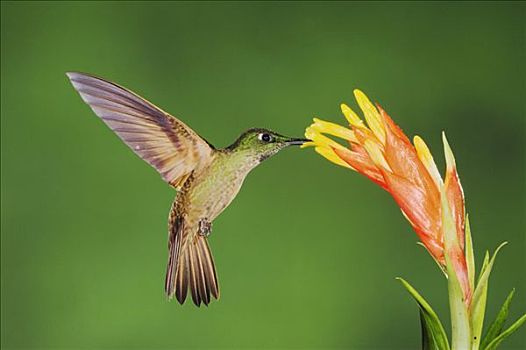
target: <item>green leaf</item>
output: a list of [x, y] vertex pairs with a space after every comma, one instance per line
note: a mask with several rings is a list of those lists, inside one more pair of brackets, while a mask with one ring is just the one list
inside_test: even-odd
[[507, 242], [503, 242], [502, 244], [498, 246], [496, 250], [491, 259], [488, 263], [485, 257], [485, 259], [483, 267], [483, 270], [481, 270], [481, 274], [478, 281], [474, 294], [474, 299], [476, 295], [476, 294], [482, 292], [482, 290], [487, 283], [495, 260], [497, 255], [501, 248], [507, 244], [509, 243]]
[[[503, 242], [497, 249], [485, 267], [480, 277], [471, 302], [470, 311], [470, 318], [473, 341], [472, 342], [477, 349], [482, 333], [482, 327], [484, 324], [484, 315], [486, 311], [486, 300], [488, 293], [488, 283], [492, 268], [498, 253], [501, 248], [507, 244], [507, 242]], [[484, 259], [485, 263], [488, 260]]]
[[465, 226], [465, 251], [467, 266], [468, 276], [471, 290], [474, 290], [475, 270], [474, 254], [473, 250], [473, 246], [469, 218], [469, 217], [466, 213]]
[[420, 316], [422, 327], [422, 342], [423, 340], [422, 348], [425, 350], [450, 350], [448, 339], [440, 320], [435, 312], [427, 302], [408, 282], [401, 278], [397, 278], [412, 296], [418, 304], [420, 309]]
[[514, 288], [509, 294], [496, 317], [496, 318], [487, 331], [481, 344], [481, 349], [485, 349], [489, 343], [495, 339], [501, 332], [508, 315], [510, 303], [511, 303], [515, 290]]
[[472, 343], [477, 350], [481, 337], [484, 319], [486, 304], [489, 277], [498, 252], [508, 242], [503, 242], [496, 250], [491, 259], [487, 264], [485, 258], [485, 267], [480, 277], [475, 290], [473, 296], [470, 308], [470, 321], [472, 332]]
[[483, 262], [480, 273], [478, 279], [479, 282], [482, 276], [486, 268], [489, 263], [490, 256], [488, 251], [486, 251], [485, 254]]
[[484, 350], [495, 350], [500, 344], [500, 343], [516, 331], [520, 326], [526, 322], [526, 314], [525, 314], [521, 317], [513, 324], [507, 329], [504, 331], [492, 341], [491, 342]]
[[422, 310], [419, 311], [421, 328], [422, 340], [422, 350], [439, 350], [431, 334], [431, 331], [427, 324], [425, 320], [425, 317], [422, 311]]

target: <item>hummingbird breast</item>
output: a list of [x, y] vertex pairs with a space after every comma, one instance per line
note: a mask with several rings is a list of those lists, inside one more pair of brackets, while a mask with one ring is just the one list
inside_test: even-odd
[[228, 206], [237, 195], [246, 176], [251, 169], [258, 164], [249, 161], [241, 155], [217, 152], [209, 166], [198, 171], [189, 178], [183, 189], [177, 199], [183, 201], [183, 206], [187, 222], [192, 225], [197, 225], [199, 221], [204, 218], [211, 222]]

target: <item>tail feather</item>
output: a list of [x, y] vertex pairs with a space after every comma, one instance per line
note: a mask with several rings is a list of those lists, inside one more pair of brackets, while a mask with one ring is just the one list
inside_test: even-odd
[[208, 305], [210, 301], [210, 289], [207, 284], [207, 280], [205, 276], [203, 263], [201, 255], [199, 248], [196, 243], [196, 248], [194, 252], [195, 256], [196, 268], [196, 278], [198, 282], [198, 289], [200, 297], [202, 301], [205, 305]]
[[195, 305], [200, 306], [201, 302], [199, 291], [198, 283], [196, 266], [194, 258], [193, 250], [189, 246], [185, 252], [186, 256], [186, 260], [189, 266], [188, 272], [184, 270], [179, 270], [178, 273], [189, 273], [188, 278], [189, 276], [190, 282], [190, 289], [193, 301]]
[[173, 221], [171, 220], [170, 226], [169, 241], [169, 255], [166, 274], [165, 281], [165, 291], [168, 296], [171, 297], [173, 296], [175, 289], [175, 277], [177, 269], [179, 254], [181, 247], [181, 241], [182, 233], [184, 229], [184, 224], [183, 220], [179, 217], [175, 217]]
[[198, 244], [200, 251], [200, 255], [203, 259], [202, 264], [207, 281], [207, 285], [209, 288], [213, 296], [217, 299], [219, 298], [219, 290], [216, 273], [215, 267], [212, 255], [210, 251], [208, 243], [205, 237], [202, 239], [198, 240], [197, 244]]
[[[189, 275], [188, 273], [178, 273], [175, 278], [176, 278], [175, 286], [175, 294], [177, 299], [180, 304], [183, 304], [187, 296]], [[183, 269], [187, 268], [188, 264], [185, 264], [184, 258], [183, 258], [180, 265]]]
[[195, 236], [183, 244], [181, 243], [184, 227], [184, 222], [176, 219], [170, 234], [169, 243], [169, 256], [166, 275], [165, 286], [166, 293], [170, 299], [175, 295], [179, 303], [184, 304], [189, 289], [194, 304], [198, 306], [202, 303], [206, 305], [210, 303], [212, 295], [215, 299], [219, 299], [219, 290], [214, 262], [206, 237], [199, 236]]

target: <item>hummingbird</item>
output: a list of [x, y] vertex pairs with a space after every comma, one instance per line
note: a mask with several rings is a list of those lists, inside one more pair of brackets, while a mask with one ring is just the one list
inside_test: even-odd
[[169, 213], [168, 222], [168, 257], [164, 288], [168, 299], [176, 298], [180, 304], [184, 304], [189, 288], [194, 305], [208, 305], [213, 297], [219, 300], [220, 293], [214, 260], [207, 240], [212, 230], [212, 222], [236, 197], [248, 173], [262, 162], [288, 146], [303, 144], [307, 139], [286, 137], [270, 130], [262, 128], [253, 128], [245, 131], [228, 147], [216, 148], [184, 123], [128, 89], [107, 80], [87, 74], [69, 71], [66, 75], [83, 100], [93, 111], [127, 146], [159, 172], [163, 180], [177, 191]]

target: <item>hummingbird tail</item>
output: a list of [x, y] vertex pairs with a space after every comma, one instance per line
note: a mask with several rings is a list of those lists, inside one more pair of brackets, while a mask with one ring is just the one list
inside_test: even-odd
[[166, 275], [165, 286], [165, 292], [170, 299], [175, 295], [179, 303], [184, 304], [189, 286], [192, 298], [195, 305], [200, 306], [201, 303], [208, 305], [211, 299], [211, 294], [215, 299], [219, 299], [219, 290], [214, 262], [206, 237], [200, 236], [195, 236], [185, 243], [184, 247], [181, 247], [180, 239], [184, 225], [184, 221], [176, 219], [169, 240], [169, 256]]
[[[219, 290], [214, 262], [206, 237], [201, 236], [197, 236], [195, 242], [190, 243], [184, 254], [186, 259], [179, 269], [176, 277], [177, 281], [181, 280], [188, 279], [193, 301], [195, 305], [199, 306], [202, 301], [206, 306], [211, 302], [210, 294], [217, 300], [219, 297]], [[185, 283], [176, 284], [176, 295], [177, 289], [186, 287]]]

